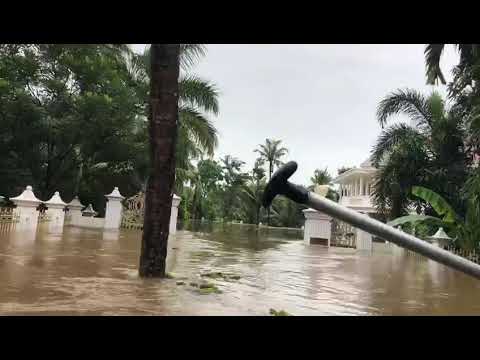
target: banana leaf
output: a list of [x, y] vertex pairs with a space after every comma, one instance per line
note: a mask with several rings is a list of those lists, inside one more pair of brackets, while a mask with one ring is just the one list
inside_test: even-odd
[[430, 204], [438, 215], [443, 217], [443, 222], [451, 224], [459, 221], [458, 216], [453, 209], [444, 198], [439, 195], [433, 191], [429, 189], [419, 186], [412, 186], [412, 194], [422, 199]]

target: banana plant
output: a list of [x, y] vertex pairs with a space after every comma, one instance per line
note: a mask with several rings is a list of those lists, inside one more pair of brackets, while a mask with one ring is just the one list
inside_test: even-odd
[[456, 238], [455, 243], [459, 246], [465, 249], [470, 250], [478, 247], [480, 242], [480, 203], [474, 198], [467, 199], [467, 210], [465, 218], [460, 217], [443, 197], [431, 190], [420, 186], [414, 186], [412, 189], [412, 194], [420, 198], [431, 205], [439, 217], [423, 215], [413, 215], [403, 216], [389, 222], [388, 225], [397, 226], [407, 223], [429, 222], [445, 229]]

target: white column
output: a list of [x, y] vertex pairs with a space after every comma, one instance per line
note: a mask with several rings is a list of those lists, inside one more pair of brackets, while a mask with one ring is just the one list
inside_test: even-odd
[[37, 208], [42, 201], [35, 196], [33, 192], [32, 186], [27, 186], [25, 190], [18, 196], [10, 199], [15, 203], [16, 207], [15, 212], [19, 217], [19, 225], [27, 225], [30, 227], [36, 227], [38, 222], [39, 211], [38, 213]]
[[44, 204], [48, 207], [47, 214], [51, 219], [49, 222], [49, 229], [56, 228], [63, 228], [65, 214], [64, 210], [67, 204], [62, 200], [58, 191]]
[[372, 235], [369, 233], [364, 231], [357, 228], [356, 230], [357, 234], [356, 243], [356, 250], [372, 251], [372, 246], [373, 242], [372, 239]]
[[360, 177], [359, 183], [360, 185], [360, 191], [359, 195], [361, 196], [365, 195], [364, 190], [363, 177]]
[[81, 211], [85, 206], [79, 201], [78, 196], [74, 196], [76, 197], [66, 206], [68, 206], [69, 214], [69, 222], [66, 224], [74, 226], [78, 226], [81, 221], [82, 213]]
[[104, 225], [104, 229], [114, 230], [118, 230], [120, 228], [122, 213], [122, 206], [121, 202], [124, 198], [119, 192], [118, 187], [115, 187], [111, 194], [105, 195], [107, 199], [105, 219]]
[[320, 239], [326, 241], [326, 246], [330, 248], [331, 232], [331, 220], [332, 218], [327, 215], [310, 208], [303, 211], [306, 221], [305, 220], [304, 237], [304, 242], [309, 245], [312, 243], [312, 239]]
[[170, 216], [169, 233], [172, 234], [176, 234], [177, 227], [178, 207], [181, 200], [181, 198], [174, 194], [173, 195], [172, 199], [171, 218]]

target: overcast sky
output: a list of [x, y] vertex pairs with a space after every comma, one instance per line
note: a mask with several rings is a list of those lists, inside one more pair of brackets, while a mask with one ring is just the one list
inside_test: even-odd
[[[435, 88], [425, 85], [424, 48], [423, 44], [369, 45], [332, 45], [266, 45], [217, 44], [207, 45], [208, 53], [191, 71], [196, 74], [215, 83], [221, 92], [219, 116], [212, 119], [219, 132], [219, 145], [215, 158], [230, 154], [246, 162], [245, 170], [249, 170], [258, 155], [252, 151], [267, 138], [279, 139], [290, 151], [285, 159], [298, 161], [299, 168], [291, 180], [306, 185], [315, 169], [328, 167], [329, 172], [335, 177], [340, 166], [358, 166], [369, 156], [372, 146], [381, 130], [375, 118], [376, 107], [380, 100], [390, 92], [398, 88], [414, 88], [427, 94]], [[459, 59], [453, 47], [449, 47], [443, 56], [442, 67], [448, 80], [452, 77], [450, 71]], [[445, 86], [436, 86], [437, 91], [446, 94]], [[134, 45], [135, 49], [143, 49], [144, 45]]]

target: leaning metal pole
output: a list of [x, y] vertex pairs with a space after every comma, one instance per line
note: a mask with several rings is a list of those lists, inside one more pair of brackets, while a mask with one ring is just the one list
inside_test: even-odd
[[292, 161], [281, 167], [274, 175], [265, 190], [263, 201], [264, 206], [269, 205], [273, 200], [276, 195], [283, 195], [292, 200], [310, 207], [349, 224], [353, 226], [391, 242], [403, 248], [409, 249], [426, 257], [474, 277], [480, 280], [480, 265], [442, 249], [372, 218], [343, 206], [309, 191], [302, 187], [286, 181], [297, 170], [297, 164]]

